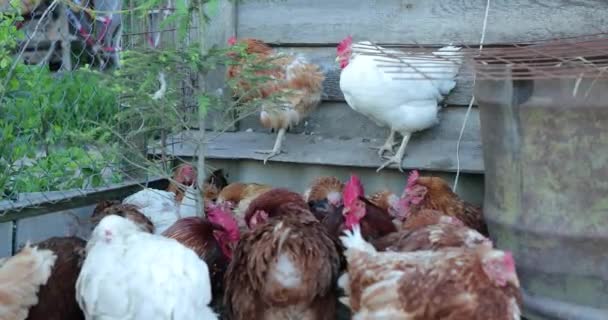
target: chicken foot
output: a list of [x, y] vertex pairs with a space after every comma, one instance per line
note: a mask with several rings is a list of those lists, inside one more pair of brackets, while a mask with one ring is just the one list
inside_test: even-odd
[[379, 158], [383, 156], [384, 152], [393, 152], [393, 148], [399, 143], [395, 142], [394, 139], [396, 131], [395, 131], [391, 129], [388, 137], [383, 145], [379, 147], [370, 147], [370, 149], [378, 150], [377, 154], [378, 154]]
[[394, 156], [390, 157], [385, 157], [385, 159], [389, 159], [381, 165], [377, 170], [377, 172], [378, 172], [384, 168], [391, 164], [397, 164], [398, 168], [399, 171], [403, 172], [402, 163], [402, 161], [405, 155], [405, 149], [410, 138], [411, 134], [407, 133], [409, 134], [404, 134], [403, 137], [402, 142], [397, 152]]
[[282, 142], [287, 129], [283, 128], [282, 128], [278, 130], [277, 138], [276, 138], [274, 146], [272, 150], [257, 150], [253, 152], [263, 154], [267, 154], [269, 155], [264, 158], [263, 163], [266, 164], [268, 160], [280, 154], [285, 152], [281, 150]]

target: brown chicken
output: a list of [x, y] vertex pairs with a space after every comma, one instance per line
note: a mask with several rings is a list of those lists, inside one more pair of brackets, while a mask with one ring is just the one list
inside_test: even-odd
[[182, 163], [175, 168], [168, 187], [167, 188], [167, 192], [172, 192], [176, 194], [175, 200], [178, 202], [181, 202], [185, 195], [186, 187], [190, 186], [196, 183], [196, 176], [197, 174], [195, 168], [191, 165], [186, 163]]
[[494, 249], [487, 245], [480, 245], [473, 248], [446, 248], [434, 251], [396, 252], [378, 252], [362, 238], [359, 227], [356, 226], [342, 238], [348, 263], [348, 273], [342, 276], [338, 282], [348, 296], [340, 299], [343, 303], [350, 306], [354, 319], [398, 319], [427, 320], [443, 319], [464, 320], [509, 320], [520, 319], [521, 295], [513, 257], [511, 253]]
[[488, 237], [488, 231], [480, 208], [462, 200], [453, 192], [446, 181], [438, 177], [420, 177], [418, 171], [415, 170], [410, 173], [405, 191], [404, 192], [405, 196], [400, 201], [400, 206], [402, 210], [402, 214], [406, 220], [415, 215], [423, 209], [430, 209], [439, 211], [447, 215], [457, 218], [462, 221], [465, 225], [478, 231]]
[[310, 187], [305, 191], [304, 196], [305, 201], [310, 203], [312, 201], [314, 202], [322, 200], [327, 200], [331, 205], [338, 206], [342, 204], [342, 195], [344, 184], [338, 178], [329, 176], [324, 176], [318, 178], [313, 181]]
[[91, 217], [91, 221], [93, 225], [93, 229], [106, 215], [118, 215], [132, 221], [141, 228], [144, 232], [154, 233], [154, 226], [150, 219], [149, 219], [139, 211], [137, 206], [129, 204], [123, 204], [118, 201], [112, 200], [103, 200], [97, 204]]
[[251, 203], [246, 214], [248, 224], [253, 229], [244, 234], [238, 244], [226, 275], [226, 290], [224, 300], [227, 318], [233, 320], [257, 319], [262, 320], [304, 319], [309, 320], [336, 319], [335, 310], [336, 306], [335, 285], [338, 273], [340, 257], [334, 244], [328, 234], [309, 210], [301, 195], [284, 189], [275, 189], [260, 196]]
[[28, 243], [19, 253], [11, 257], [0, 259], [0, 320], [22, 320], [26, 319], [30, 308], [38, 303], [38, 293], [42, 285], [46, 284], [51, 274], [52, 269], [56, 261], [57, 257], [53, 252], [49, 250], [32, 247]]
[[376, 193], [369, 197], [369, 201], [378, 207], [389, 213], [390, 217], [396, 218], [397, 216], [396, 210], [398, 207], [399, 197], [391, 191], [387, 190], [383, 190]]
[[245, 216], [245, 212], [251, 202], [257, 197], [272, 188], [271, 186], [255, 183], [247, 183], [235, 182], [237, 183], [232, 183], [225, 187], [219, 194], [217, 198], [217, 203], [220, 204], [227, 203], [232, 210], [237, 220], [239, 226], [242, 230], [246, 229]]
[[402, 222], [399, 228], [401, 230], [413, 230], [435, 224], [442, 223], [449, 223], [464, 226], [464, 223], [458, 219], [454, 217], [446, 215], [441, 212], [436, 210], [426, 209], [422, 209], [414, 215], [410, 217], [406, 220]]
[[[491, 244], [490, 240], [485, 237], [475, 230], [467, 227], [463, 225], [459, 222], [441, 222], [409, 230], [406, 229], [401, 231], [389, 234], [381, 238], [370, 241], [378, 251], [395, 251], [400, 252], [426, 250], [435, 250], [448, 247], [474, 247], [480, 244]], [[453, 218], [446, 216], [448, 218]]]
[[162, 233], [163, 236], [174, 239], [195, 252], [201, 259], [207, 263], [211, 279], [213, 303], [216, 307], [221, 300], [221, 295], [223, 292], [223, 280], [225, 271], [232, 256], [233, 250], [240, 237], [239, 229], [236, 221], [226, 206], [218, 205], [211, 205], [207, 214], [207, 218], [193, 217], [182, 218]]
[[[321, 101], [322, 85], [325, 78], [318, 65], [310, 63], [303, 57], [293, 55], [276, 53], [262, 41], [255, 39], [243, 39], [237, 42], [236, 38], [231, 38], [228, 44], [244, 46], [246, 54], [255, 55], [254, 65], [248, 66], [245, 59], [234, 51], [229, 54], [235, 59], [235, 63], [227, 69], [227, 79], [235, 81], [234, 94], [243, 102], [254, 99], [263, 99], [260, 116], [261, 124], [266, 128], [277, 130], [278, 134], [273, 149], [268, 151], [257, 151], [268, 155], [264, 160], [264, 164], [271, 158], [281, 153], [282, 142], [287, 129], [297, 124], [315, 110]], [[258, 84], [251, 84], [241, 75], [253, 72], [258, 78], [265, 77], [264, 83]], [[265, 63], [268, 67], [262, 68]]]
[[76, 300], [75, 286], [85, 255], [86, 240], [75, 237], [53, 237], [34, 245], [41, 249], [51, 250], [57, 257], [50, 277], [45, 285], [41, 286], [38, 296], [38, 303], [30, 309], [27, 320], [84, 320], [85, 318]]
[[368, 240], [382, 237], [397, 230], [388, 212], [380, 208], [365, 198], [364, 188], [359, 178], [355, 175], [351, 175], [350, 179], [345, 185], [343, 194], [344, 204], [343, 214], [345, 218], [345, 229], [351, 229], [351, 227], [360, 223], [364, 238]]

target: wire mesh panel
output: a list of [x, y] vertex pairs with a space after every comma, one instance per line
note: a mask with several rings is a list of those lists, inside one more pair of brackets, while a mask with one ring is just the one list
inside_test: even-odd
[[[169, 17], [156, 14], [175, 11], [174, 4], [117, 0], [31, 1], [22, 0], [0, 2], [0, 178], [0, 217], [5, 214], [115, 188], [154, 177], [170, 175], [172, 163], [169, 158], [151, 159], [146, 156], [149, 142], [159, 140], [171, 132], [178, 132], [188, 127], [201, 91], [193, 81], [199, 73], [202, 59], [198, 48], [190, 46], [188, 34], [197, 28], [189, 21], [183, 24], [186, 36], [179, 38], [176, 31], [179, 21], [166, 21]], [[165, 6], [170, 8], [164, 11], [156, 8]]]
[[608, 65], [608, 33], [601, 33], [592, 35], [506, 44], [502, 43], [490, 44], [480, 49], [478, 45], [455, 45], [451, 46], [431, 45], [381, 45], [370, 43], [353, 45], [353, 53], [375, 57], [378, 67], [398, 80], [433, 79], [452, 79], [451, 70], [445, 66], [462, 62], [470, 67], [461, 69], [457, 78], [470, 78], [474, 76], [480, 80], [490, 79], [494, 80], [505, 79], [504, 66], [510, 67], [509, 78], [515, 80], [550, 78], [578, 78], [583, 72], [586, 76], [599, 77], [606, 77]]

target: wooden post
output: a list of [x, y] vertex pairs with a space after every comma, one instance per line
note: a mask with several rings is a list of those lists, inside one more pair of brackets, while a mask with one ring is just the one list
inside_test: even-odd
[[[220, 0], [218, 7], [216, 12], [210, 12], [208, 7], [199, 6], [198, 18], [199, 30], [199, 39], [201, 56], [205, 56], [210, 48], [215, 46], [220, 47], [226, 46], [228, 39], [236, 34], [236, 5], [228, 0]], [[216, 122], [222, 119], [222, 113], [209, 117], [210, 113], [205, 110], [198, 109], [198, 127], [199, 131], [197, 150], [196, 154], [198, 174], [197, 178], [199, 190], [203, 191], [203, 186], [205, 178], [205, 150], [206, 146], [205, 137], [205, 132], [206, 128], [217, 129]], [[199, 89], [209, 93], [214, 93], [221, 89], [223, 93], [223, 98], [229, 98], [226, 88], [225, 79], [225, 72], [224, 68], [219, 68], [211, 72], [199, 76]], [[199, 212], [204, 212], [202, 195], [199, 191], [197, 204]], [[211, 21], [206, 25], [202, 16], [206, 13], [211, 17]]]

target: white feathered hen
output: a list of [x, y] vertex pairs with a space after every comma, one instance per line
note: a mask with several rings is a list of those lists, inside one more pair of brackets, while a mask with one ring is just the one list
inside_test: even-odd
[[143, 214], [151, 220], [155, 228], [154, 234], [161, 234], [179, 219], [187, 217], [197, 216], [196, 197], [196, 173], [193, 167], [188, 164], [183, 164], [175, 169], [175, 171], [167, 191], [150, 188], [146, 188], [127, 197], [123, 201], [124, 204], [131, 204], [137, 206]]
[[178, 319], [183, 320], [218, 319], [209, 306], [212, 297], [208, 267], [192, 250], [185, 247], [175, 240], [143, 232], [131, 221], [116, 215], [109, 215], [102, 219], [93, 232], [87, 246], [87, 256], [84, 262], [76, 284], [76, 298], [87, 319], [122, 320], [169, 320]]
[[[459, 71], [462, 59], [458, 54], [460, 48], [451, 46], [444, 47], [430, 55], [423, 56], [419, 55], [414, 58], [403, 58], [403, 52], [386, 49], [375, 45], [368, 41], [353, 44], [350, 35], [337, 46], [337, 60], [341, 66], [340, 86], [346, 101], [351, 108], [374, 121], [377, 125], [390, 128], [390, 134], [385, 143], [379, 148], [378, 155], [382, 157], [385, 151], [393, 151], [395, 133], [398, 132], [404, 137], [396, 154], [378, 168], [377, 172], [394, 162], [402, 172], [401, 163], [405, 153], [405, 149], [412, 133], [429, 128], [438, 123], [438, 104], [455, 86], [455, 77]], [[399, 70], [406, 72], [405, 76], [413, 80], [398, 80], [392, 79], [399, 74], [385, 72], [390, 68], [378, 68], [382, 64], [386, 65], [389, 60], [394, 67], [391, 71]], [[429, 72], [428, 76], [436, 79], [429, 79], [415, 71], [424, 71]], [[401, 56], [398, 60], [395, 56], [397, 54]], [[361, 54], [363, 51], [372, 55]], [[377, 61], [380, 57], [384, 61]]]

